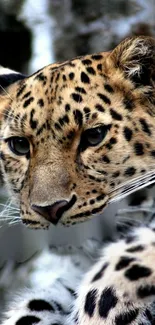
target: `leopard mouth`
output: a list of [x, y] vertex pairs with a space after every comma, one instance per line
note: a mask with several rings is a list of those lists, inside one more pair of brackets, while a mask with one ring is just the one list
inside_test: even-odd
[[120, 200], [136, 191], [155, 183], [155, 170], [154, 170], [146, 173], [145, 175], [141, 176], [140, 176], [122, 184], [121, 184], [112, 191], [108, 193], [110, 200], [109, 198], [109, 203], [112, 203]]

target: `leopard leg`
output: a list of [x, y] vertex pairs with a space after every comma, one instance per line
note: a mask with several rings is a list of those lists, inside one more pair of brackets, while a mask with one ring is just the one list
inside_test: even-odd
[[152, 229], [145, 227], [136, 230], [132, 236], [129, 236], [124, 239], [109, 245], [101, 251], [101, 257], [99, 261], [85, 277], [83, 283], [81, 284], [73, 315], [74, 323], [78, 325], [124, 325], [128, 324], [137, 325], [147, 325], [154, 324], [154, 318], [155, 310], [153, 302], [155, 301], [155, 233]]
[[19, 292], [12, 304], [8, 306], [8, 312], [5, 313], [4, 318], [0, 325], [32, 325], [36, 324], [41, 325], [67, 325], [67, 318], [70, 311], [70, 307], [73, 300], [72, 289], [64, 286], [59, 284], [53, 288], [37, 290], [27, 289], [21, 293]]

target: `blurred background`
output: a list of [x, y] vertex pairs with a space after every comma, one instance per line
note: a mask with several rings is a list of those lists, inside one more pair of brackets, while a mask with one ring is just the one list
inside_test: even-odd
[[[65, 0], [0, 0], [0, 39], [1, 43], [0, 58], [0, 64], [11, 68], [29, 75], [44, 66], [57, 60], [62, 61], [80, 55], [102, 51], [107, 51], [113, 49], [120, 41], [129, 36], [136, 35], [146, 35], [155, 36], [155, 0]], [[7, 261], [15, 260], [19, 262], [24, 261], [33, 255], [36, 251], [41, 249], [48, 244], [53, 245], [59, 244], [63, 245], [67, 243], [80, 245], [86, 238], [91, 237], [102, 239], [108, 237], [114, 230], [114, 217], [119, 207], [127, 206], [125, 200], [120, 204], [111, 205], [105, 212], [104, 216], [100, 216], [93, 220], [70, 228], [59, 227], [53, 227], [48, 231], [36, 231], [28, 230], [23, 226], [14, 222], [10, 225], [0, 219], [0, 267]], [[2, 183], [0, 194], [0, 200], [2, 205], [7, 199], [7, 193]]]

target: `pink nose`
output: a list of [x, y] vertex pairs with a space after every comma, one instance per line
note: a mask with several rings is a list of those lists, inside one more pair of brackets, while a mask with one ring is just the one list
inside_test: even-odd
[[70, 200], [71, 201], [64, 200], [58, 201], [51, 205], [45, 206], [31, 205], [31, 208], [36, 212], [42, 216], [47, 220], [55, 225], [56, 225], [62, 216], [63, 213], [68, 210], [73, 206], [77, 199], [75, 195], [74, 194]]
[[54, 224], [55, 225], [57, 224], [63, 213], [65, 211], [68, 204], [68, 201], [64, 200], [56, 202], [52, 205], [41, 207], [43, 206], [32, 205], [31, 207], [34, 211], [38, 213], [42, 216], [47, 220]]

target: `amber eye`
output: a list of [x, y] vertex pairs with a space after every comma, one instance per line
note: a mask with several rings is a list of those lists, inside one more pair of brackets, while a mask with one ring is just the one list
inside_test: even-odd
[[102, 125], [95, 128], [92, 128], [87, 130], [83, 132], [81, 139], [80, 146], [80, 150], [83, 151], [88, 147], [91, 146], [97, 146], [105, 137], [107, 133], [111, 126], [110, 124], [108, 125]]
[[30, 151], [30, 145], [28, 140], [24, 137], [10, 137], [10, 138], [6, 140], [11, 151], [15, 154], [19, 156], [28, 155]]

